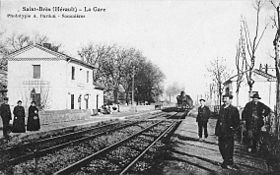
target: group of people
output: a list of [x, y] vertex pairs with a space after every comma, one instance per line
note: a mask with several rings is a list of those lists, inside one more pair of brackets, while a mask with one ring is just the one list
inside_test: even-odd
[[[242, 112], [242, 117], [240, 118], [239, 111], [236, 107], [232, 105], [233, 96], [229, 94], [223, 95], [223, 104], [220, 109], [218, 118], [215, 129], [215, 134], [218, 138], [218, 144], [220, 152], [224, 161], [221, 165], [222, 168], [231, 169], [238, 169], [234, 164], [233, 158], [234, 144], [234, 136], [240, 128], [241, 123], [244, 123], [245, 123], [247, 133], [246, 135], [248, 152], [255, 152], [256, 150], [257, 143], [260, 137], [261, 131], [262, 126], [264, 126], [264, 122], [263, 117], [268, 115], [271, 111], [270, 108], [263, 103], [259, 101], [261, 99], [258, 93], [255, 93], [252, 97], [251, 95], [252, 100], [246, 104]], [[199, 140], [203, 142], [202, 136], [204, 131], [204, 136], [205, 140], [208, 136], [207, 127], [208, 120], [210, 116], [210, 109], [205, 104], [205, 99], [200, 99], [200, 105], [198, 108], [198, 114], [196, 120], [198, 124], [198, 130]]]
[[[22, 102], [20, 99], [17, 103], [17, 106], [14, 107], [13, 114], [14, 115], [12, 127], [10, 129], [10, 121], [12, 120], [12, 116], [10, 106], [8, 103], [8, 99], [9, 98], [5, 97], [3, 102], [0, 107], [0, 115], [2, 119], [3, 125], [3, 136], [7, 139], [9, 139], [9, 133], [10, 131], [14, 133], [23, 133], [26, 131], [25, 126], [25, 110], [23, 106], [22, 107]], [[27, 131], [38, 131], [40, 128], [39, 113], [38, 115], [39, 110], [36, 106], [36, 102], [32, 101], [30, 106], [28, 110], [27, 127]]]

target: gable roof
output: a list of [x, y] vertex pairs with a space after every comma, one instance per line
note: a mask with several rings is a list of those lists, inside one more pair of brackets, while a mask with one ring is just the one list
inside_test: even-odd
[[[55, 57], [51, 58], [44, 58], [44, 60], [63, 60], [75, 63], [92, 69], [96, 68], [94, 66], [87, 63], [83, 61], [69, 56], [63, 53], [56, 51], [54, 51], [43, 46], [38, 44], [31, 44], [16, 51], [11, 53], [12, 54], [7, 55], [6, 58], [11, 61], [11, 60], [15, 60], [19, 61], [24, 59], [26, 58], [19, 59], [21, 58], [14, 58], [17, 56], [27, 51], [33, 49], [31, 48], [36, 48], [41, 50]], [[41, 59], [43, 58], [38, 58]]]
[[[254, 73], [258, 75], [267, 79], [267, 81], [271, 81], [273, 82], [277, 80], [276, 78], [277, 77], [270, 74], [257, 69], [254, 69], [253, 72]], [[235, 80], [232, 79], [237, 78], [238, 74], [235, 75], [231, 77], [223, 83], [225, 85], [230, 83]]]
[[276, 82], [276, 76], [274, 76], [270, 74], [257, 69], [254, 69], [253, 72], [263, 77], [273, 81], [274, 79]]

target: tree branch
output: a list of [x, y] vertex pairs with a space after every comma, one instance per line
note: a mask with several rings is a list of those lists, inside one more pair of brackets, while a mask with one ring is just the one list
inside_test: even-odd
[[263, 36], [265, 31], [267, 28], [269, 24], [270, 23], [267, 23], [262, 32], [260, 37], [259, 38], [259, 39], [255, 47], [255, 51], [257, 49], [260, 42]]
[[277, 7], [273, 1], [274, 0], [270, 0], [271, 3], [276, 10], [277, 8]]

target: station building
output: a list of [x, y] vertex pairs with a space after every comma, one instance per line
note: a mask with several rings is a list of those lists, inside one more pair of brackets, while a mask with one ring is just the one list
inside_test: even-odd
[[[275, 106], [276, 102], [276, 81], [277, 81], [274, 70], [266, 71], [260, 68], [261, 69], [254, 69], [252, 72], [252, 78], [255, 82], [253, 85], [252, 93], [258, 93], [261, 98], [260, 102], [261, 101], [271, 108], [273, 110]], [[250, 100], [249, 93], [249, 87], [247, 83], [246, 76], [244, 73], [243, 81], [241, 84], [238, 96], [236, 91], [237, 87], [237, 75], [232, 77], [225, 82], [224, 83], [225, 94], [226, 93], [232, 94], [234, 96], [233, 101], [233, 105], [241, 107], [241, 108], [245, 106], [248, 101]]]
[[19, 99], [23, 101], [23, 105], [27, 110], [27, 108], [32, 100], [36, 101], [38, 106], [45, 110], [85, 109], [99, 109], [103, 104], [103, 88], [93, 81], [93, 66], [82, 61], [71, 57], [65, 54], [58, 52], [56, 48], [51, 47], [51, 45], [47, 43], [43, 45], [33, 44], [25, 47], [15, 52], [8, 55], [8, 79], [7, 77], [8, 85], [8, 90], [7, 95], [9, 98], [9, 103], [13, 109]]

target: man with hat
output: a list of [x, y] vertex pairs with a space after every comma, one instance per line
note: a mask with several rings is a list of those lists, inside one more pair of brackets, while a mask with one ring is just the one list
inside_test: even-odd
[[216, 125], [215, 131], [215, 135], [218, 136], [218, 143], [220, 152], [223, 158], [222, 168], [231, 169], [238, 169], [236, 168], [233, 162], [234, 142], [234, 134], [237, 129], [238, 129], [240, 121], [239, 116], [239, 112], [237, 108], [231, 104], [233, 96], [229, 94], [225, 94], [227, 95], [223, 95], [223, 100], [224, 104], [221, 107]]
[[8, 103], [8, 98], [6, 97], [4, 97], [4, 102], [1, 104], [0, 109], [0, 114], [2, 119], [3, 127], [3, 136], [7, 139], [9, 139], [8, 131], [9, 129], [9, 122], [12, 118], [11, 117], [11, 112], [10, 107]]
[[258, 93], [255, 93], [252, 97], [251, 95], [252, 100], [246, 104], [244, 109], [242, 113], [242, 120], [245, 121], [246, 128], [247, 132], [247, 137], [249, 145], [248, 150], [248, 152], [255, 152], [257, 143], [260, 137], [261, 129], [264, 124], [263, 117], [263, 116], [267, 116], [270, 112], [271, 111], [270, 108], [263, 103], [258, 100], [262, 99], [260, 98]]
[[203, 141], [202, 137], [202, 133], [204, 129], [204, 138], [206, 139], [208, 137], [207, 126], [208, 120], [210, 116], [210, 112], [209, 108], [205, 105], [205, 99], [200, 99], [200, 104], [201, 104], [198, 108], [198, 114], [196, 120], [196, 121], [198, 124], [198, 129], [199, 141]]

